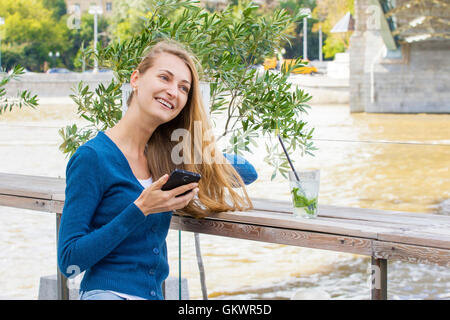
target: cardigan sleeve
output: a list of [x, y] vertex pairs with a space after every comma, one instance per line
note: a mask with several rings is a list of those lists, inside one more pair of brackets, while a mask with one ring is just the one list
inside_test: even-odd
[[103, 196], [102, 176], [96, 151], [89, 147], [81, 146], [69, 161], [66, 170], [66, 178], [65, 201], [58, 236], [57, 254], [59, 268], [64, 275], [69, 276], [72, 269], [82, 272], [95, 264], [109, 253], [129, 235], [131, 231], [145, 220], [145, 216], [139, 208], [133, 203], [129, 205], [111, 221], [97, 230], [91, 230], [90, 223]]
[[250, 184], [255, 181], [258, 177], [258, 175], [253, 165], [248, 161], [244, 158], [238, 155], [234, 154], [229, 154], [223, 153], [224, 157], [231, 163], [241, 177], [243, 181], [246, 185]]

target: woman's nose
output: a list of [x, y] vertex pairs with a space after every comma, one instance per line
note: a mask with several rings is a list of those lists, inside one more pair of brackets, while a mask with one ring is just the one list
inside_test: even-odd
[[177, 92], [177, 88], [176, 85], [170, 84], [167, 88], [166, 90], [169, 95], [173, 97], [176, 97], [178, 90]]

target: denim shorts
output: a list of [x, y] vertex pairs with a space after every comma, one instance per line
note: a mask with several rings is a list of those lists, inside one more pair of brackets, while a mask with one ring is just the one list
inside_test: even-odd
[[126, 300], [126, 298], [121, 297], [118, 295], [106, 290], [89, 290], [91, 291], [80, 292], [79, 300]]

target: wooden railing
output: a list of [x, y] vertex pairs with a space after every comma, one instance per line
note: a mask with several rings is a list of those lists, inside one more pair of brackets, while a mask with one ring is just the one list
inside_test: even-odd
[[[438, 265], [450, 267], [450, 217], [423, 213], [412, 213], [320, 205], [317, 219], [300, 219], [292, 216], [290, 202], [259, 199], [252, 199], [255, 209], [247, 212], [225, 212], [203, 219], [197, 219], [173, 215], [170, 227], [179, 230], [304, 247], [358, 254], [372, 257], [372, 299], [387, 299], [387, 260], [393, 260]], [[65, 179], [0, 173], [0, 205], [42, 211], [56, 214], [58, 230], [64, 202]], [[68, 291], [66, 280], [58, 270], [58, 299], [68, 299]]]

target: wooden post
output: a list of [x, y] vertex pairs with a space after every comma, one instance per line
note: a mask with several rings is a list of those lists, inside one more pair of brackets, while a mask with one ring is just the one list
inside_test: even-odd
[[372, 263], [371, 261], [372, 269], [372, 274], [371, 278], [372, 282], [371, 281], [372, 289], [371, 287], [372, 300], [387, 300], [387, 265], [388, 259], [377, 259], [372, 256]]
[[[69, 300], [69, 289], [67, 285], [67, 278], [63, 275], [59, 269], [58, 265], [57, 267], [57, 299], [60, 300]], [[56, 216], [56, 240], [58, 244], [58, 240], [59, 228], [61, 220], [61, 214], [57, 213]]]

